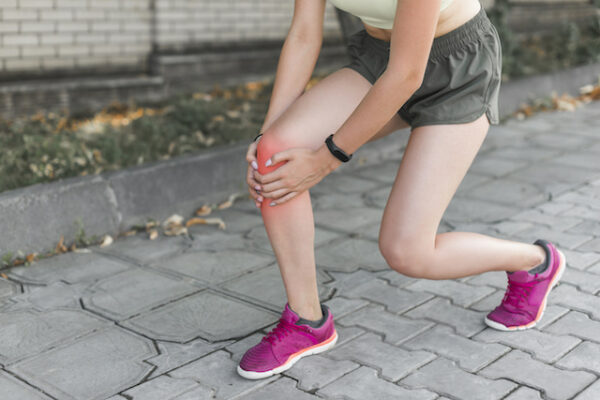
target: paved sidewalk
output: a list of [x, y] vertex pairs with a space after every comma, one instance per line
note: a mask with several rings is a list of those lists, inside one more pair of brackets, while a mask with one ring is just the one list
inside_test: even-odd
[[493, 273], [452, 281], [414, 280], [389, 269], [378, 250], [377, 239], [380, 219], [409, 133], [405, 130], [359, 149], [356, 157], [311, 190], [316, 222], [316, 254], [320, 294], [333, 311], [340, 337], [336, 347], [325, 353], [304, 358], [283, 374], [263, 380], [244, 380], [234, 370], [243, 353], [276, 324], [286, 300], [279, 272], [259, 212], [247, 198], [218, 213], [228, 225], [224, 232], [212, 225], [191, 227], [191, 237], [163, 237], [151, 242], [143, 235], [117, 240], [112, 246], [83, 253], [68, 253], [9, 271], [9, 280], [0, 280], [0, 398], [8, 400], [69, 399], [153, 400], [346, 398], [351, 399], [600, 399], [600, 214], [600, 101], [572, 112], [541, 113], [529, 119], [492, 127], [482, 148], [446, 212], [439, 231], [468, 230], [531, 243], [539, 237], [555, 241], [567, 256], [568, 268], [561, 284], [552, 292], [545, 316], [536, 329], [511, 333], [493, 331], [484, 325], [483, 316], [499, 303], [505, 288], [505, 273]]

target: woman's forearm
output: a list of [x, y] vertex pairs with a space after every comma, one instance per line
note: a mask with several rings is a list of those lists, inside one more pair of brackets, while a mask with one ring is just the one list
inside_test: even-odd
[[294, 31], [290, 31], [283, 45], [279, 59], [273, 88], [267, 113], [265, 117], [261, 131], [266, 130], [289, 106], [292, 102], [302, 94], [313, 72], [322, 44], [322, 37], [317, 35], [309, 36], [294, 33]]

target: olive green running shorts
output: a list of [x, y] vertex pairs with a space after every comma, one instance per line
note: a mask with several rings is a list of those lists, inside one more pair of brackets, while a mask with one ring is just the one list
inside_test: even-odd
[[[419, 126], [438, 124], [454, 124], [474, 121], [485, 112], [491, 125], [499, 123], [498, 99], [501, 80], [502, 52], [500, 38], [483, 7], [476, 15], [459, 27], [434, 39], [431, 48], [422, 85], [397, 112], [411, 126], [411, 130]], [[372, 84], [384, 71], [389, 60], [390, 42], [372, 37], [363, 29], [349, 37], [348, 46], [351, 61], [346, 67], [356, 70]]]

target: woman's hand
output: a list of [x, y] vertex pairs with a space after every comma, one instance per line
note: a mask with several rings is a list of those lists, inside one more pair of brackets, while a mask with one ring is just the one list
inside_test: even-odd
[[249, 164], [248, 166], [247, 179], [248, 189], [251, 196], [255, 201], [256, 207], [259, 208], [263, 198], [260, 194], [256, 189], [260, 187], [258, 182], [253, 178], [253, 172], [258, 169], [256, 154], [257, 144], [260, 139], [252, 142], [249, 146], [247, 151], [246, 158]]
[[292, 148], [273, 154], [265, 166], [275, 165], [281, 162], [286, 161], [282, 166], [264, 175], [255, 170], [253, 182], [257, 182], [262, 195], [271, 206], [283, 203], [315, 185], [342, 163], [342, 162], [333, 156], [325, 146], [321, 146], [318, 150], [307, 148]]

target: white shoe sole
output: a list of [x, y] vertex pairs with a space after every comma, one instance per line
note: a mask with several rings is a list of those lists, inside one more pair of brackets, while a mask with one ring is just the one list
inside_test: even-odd
[[237, 367], [237, 371], [240, 376], [249, 379], [263, 379], [282, 372], [290, 368], [301, 358], [309, 355], [321, 353], [326, 351], [333, 347], [336, 344], [338, 337], [337, 331], [334, 330], [334, 336], [323, 343], [309, 348], [291, 357], [282, 365], [271, 370], [262, 372], [249, 371], [243, 370], [239, 364]]
[[528, 324], [519, 326], [508, 327], [490, 319], [486, 316], [485, 321], [486, 325], [492, 328], [503, 331], [509, 331], [524, 330], [532, 328], [541, 320], [546, 309], [547, 299], [551, 289], [555, 287], [559, 282], [566, 268], [566, 257], [561, 251], [557, 249], [557, 251], [561, 260], [559, 265], [559, 269], [558, 273], [554, 277], [552, 283], [549, 285], [543, 301], [541, 311], [536, 319]]

